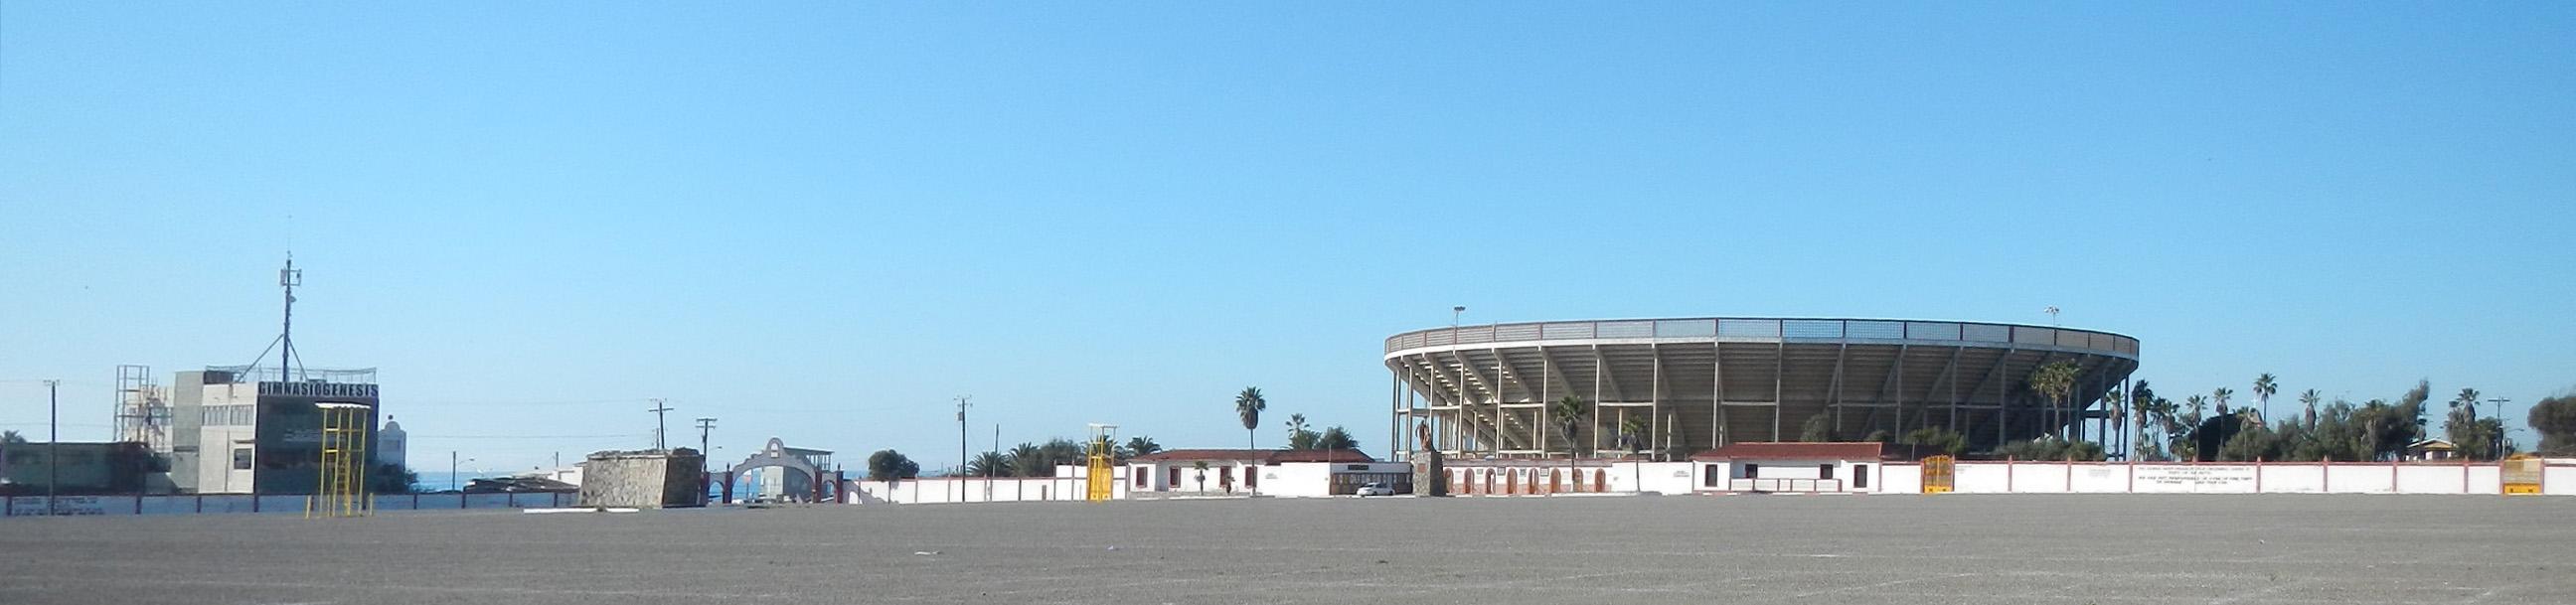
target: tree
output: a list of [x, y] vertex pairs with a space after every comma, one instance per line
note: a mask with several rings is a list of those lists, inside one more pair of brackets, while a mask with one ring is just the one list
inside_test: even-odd
[[1898, 444], [1909, 446], [1909, 457], [1919, 458], [1926, 455], [1937, 454], [1956, 456], [1966, 450], [1966, 436], [1943, 427], [1927, 426], [1907, 433], [1898, 439]]
[[1006, 477], [1013, 476], [1015, 469], [1011, 456], [998, 452], [987, 451], [976, 454], [967, 464], [964, 472], [967, 476], [986, 477]]
[[2234, 392], [2231, 388], [2221, 387], [2213, 391], [2211, 397], [2219, 414], [2227, 414], [2231, 413], [2228, 405]]
[[1569, 395], [1551, 404], [1549, 408], [1550, 415], [1560, 429], [1560, 433], [1567, 442], [1570, 457], [1580, 457], [1582, 441], [1578, 437], [1578, 431], [1583, 425], [1583, 420], [1589, 416], [1592, 410], [1590, 404], [1579, 396]]
[[[2128, 394], [2128, 403], [2131, 412], [2130, 417], [2135, 424], [2134, 433], [2140, 446], [2151, 448], [2160, 454], [2162, 450], [2148, 432], [2150, 425], [2159, 426], [2155, 403], [2156, 397], [2148, 382], [2141, 380], [2134, 383]], [[2139, 458], [2133, 446], [2131, 454], [2132, 458]]]
[[1358, 442], [1342, 426], [1336, 425], [1327, 428], [1315, 437], [1316, 450], [1355, 450], [1359, 448]]
[[2449, 402], [2449, 409], [2444, 426], [2445, 437], [2454, 444], [2463, 455], [2475, 460], [2487, 460], [2496, 458], [2495, 445], [2497, 435], [2485, 430], [2488, 423], [2476, 412], [2481, 392], [2472, 388], [2463, 388], [2455, 399]]
[[2263, 422], [2269, 422], [2268, 398], [2277, 392], [2278, 388], [2276, 377], [2269, 372], [2261, 374], [2254, 380], [2252, 392], [2258, 401], [2258, 418]]
[[2033, 440], [2011, 442], [1995, 449], [1995, 454], [2017, 459], [2036, 460], [2099, 461], [2105, 457], [2105, 452], [2100, 444], [2087, 441], [2070, 442], [2053, 436], [2044, 436]]
[[2576, 393], [2568, 393], [2543, 399], [2531, 409], [2526, 419], [2528, 425], [2540, 433], [2541, 438], [2536, 451], [2544, 455], [2561, 456], [2576, 455]]
[[1319, 435], [1314, 431], [1308, 429], [1306, 420], [1302, 413], [1293, 414], [1285, 424], [1287, 430], [1287, 450], [1308, 450], [1319, 449], [1316, 444]]
[[2319, 406], [2322, 400], [2322, 394], [2317, 389], [2308, 389], [2302, 393], [2299, 399], [2305, 409], [2303, 417], [2305, 424], [2310, 428], [2314, 428], [2318, 422]]
[[[2049, 401], [2051, 414], [2058, 414], [2060, 408], [2067, 406], [2081, 367], [2071, 360], [2061, 360], [2040, 366], [2029, 375], [2026, 381], [2030, 389]], [[2059, 419], [2053, 416], [2047, 422], [2049, 431], [2058, 431]]]
[[1834, 440], [1833, 429], [1831, 419], [1828, 413], [1819, 413], [1812, 416], [1802, 424], [1799, 440], [1803, 442], [1829, 442]]
[[1052, 465], [1045, 451], [1036, 444], [1024, 442], [1012, 448], [1007, 455], [1009, 459], [1010, 476], [1031, 477], [1046, 477], [1052, 475]]
[[919, 465], [904, 455], [892, 449], [875, 451], [867, 459], [868, 481], [891, 481], [918, 476]]
[[1193, 461], [1192, 465], [1195, 471], [1195, 479], [1197, 487], [1197, 491], [1204, 492], [1204, 485], [1209, 464], [1203, 460]]
[[28, 440], [15, 430], [8, 430], [4, 431], [0, 431], [0, 444], [4, 444], [15, 445], [28, 443]]
[[1266, 401], [1257, 387], [1245, 387], [1235, 399], [1236, 410], [1242, 425], [1247, 432], [1247, 449], [1258, 449], [1253, 433], [1257, 428], [1261, 412], [1266, 409]]
[[1160, 452], [1164, 449], [1151, 438], [1147, 436], [1138, 435], [1132, 437], [1120, 447], [1124, 454], [1121, 459], [1149, 455]]
[[1632, 453], [1638, 451], [1638, 444], [1649, 427], [1644, 419], [1631, 416], [1620, 421], [1618, 429], [1617, 441], [1622, 449]]

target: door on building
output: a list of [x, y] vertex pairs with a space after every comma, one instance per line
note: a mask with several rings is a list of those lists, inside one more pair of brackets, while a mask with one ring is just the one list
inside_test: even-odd
[[1233, 467], [1219, 467], [1219, 482], [1221, 491], [1229, 492], [1233, 491]]

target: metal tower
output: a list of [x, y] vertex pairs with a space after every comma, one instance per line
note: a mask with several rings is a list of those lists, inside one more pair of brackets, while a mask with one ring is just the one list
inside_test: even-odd
[[293, 267], [292, 252], [288, 252], [285, 266], [279, 272], [279, 283], [284, 293], [284, 309], [281, 334], [250, 364], [244, 367], [255, 372], [259, 364], [272, 349], [280, 352], [280, 381], [301, 380], [304, 373], [300, 355], [296, 353], [292, 341], [292, 310], [295, 302], [294, 289], [301, 285], [301, 271]]

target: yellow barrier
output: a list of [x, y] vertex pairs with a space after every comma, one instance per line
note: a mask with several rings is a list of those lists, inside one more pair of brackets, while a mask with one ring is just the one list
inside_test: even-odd
[[1952, 456], [1938, 455], [1926, 458], [1922, 461], [1921, 472], [1921, 493], [1929, 494], [1952, 493], [1955, 485], [1955, 460]]
[[2542, 485], [2544, 469], [2544, 460], [2528, 453], [2511, 456], [2499, 462], [2503, 495], [2539, 495], [2543, 493]]

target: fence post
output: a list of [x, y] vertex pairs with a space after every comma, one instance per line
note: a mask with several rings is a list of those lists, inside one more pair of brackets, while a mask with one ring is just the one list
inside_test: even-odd
[[2015, 457], [2009, 455], [2006, 460], [2007, 464], [2007, 477], [2005, 493], [2015, 493], [2014, 479], [2016, 474], [2015, 470]]
[[2264, 472], [2264, 463], [2262, 458], [2258, 456], [2253, 462], [2256, 468], [2255, 483], [2255, 493], [2258, 494], [2264, 493], [2262, 488]]

